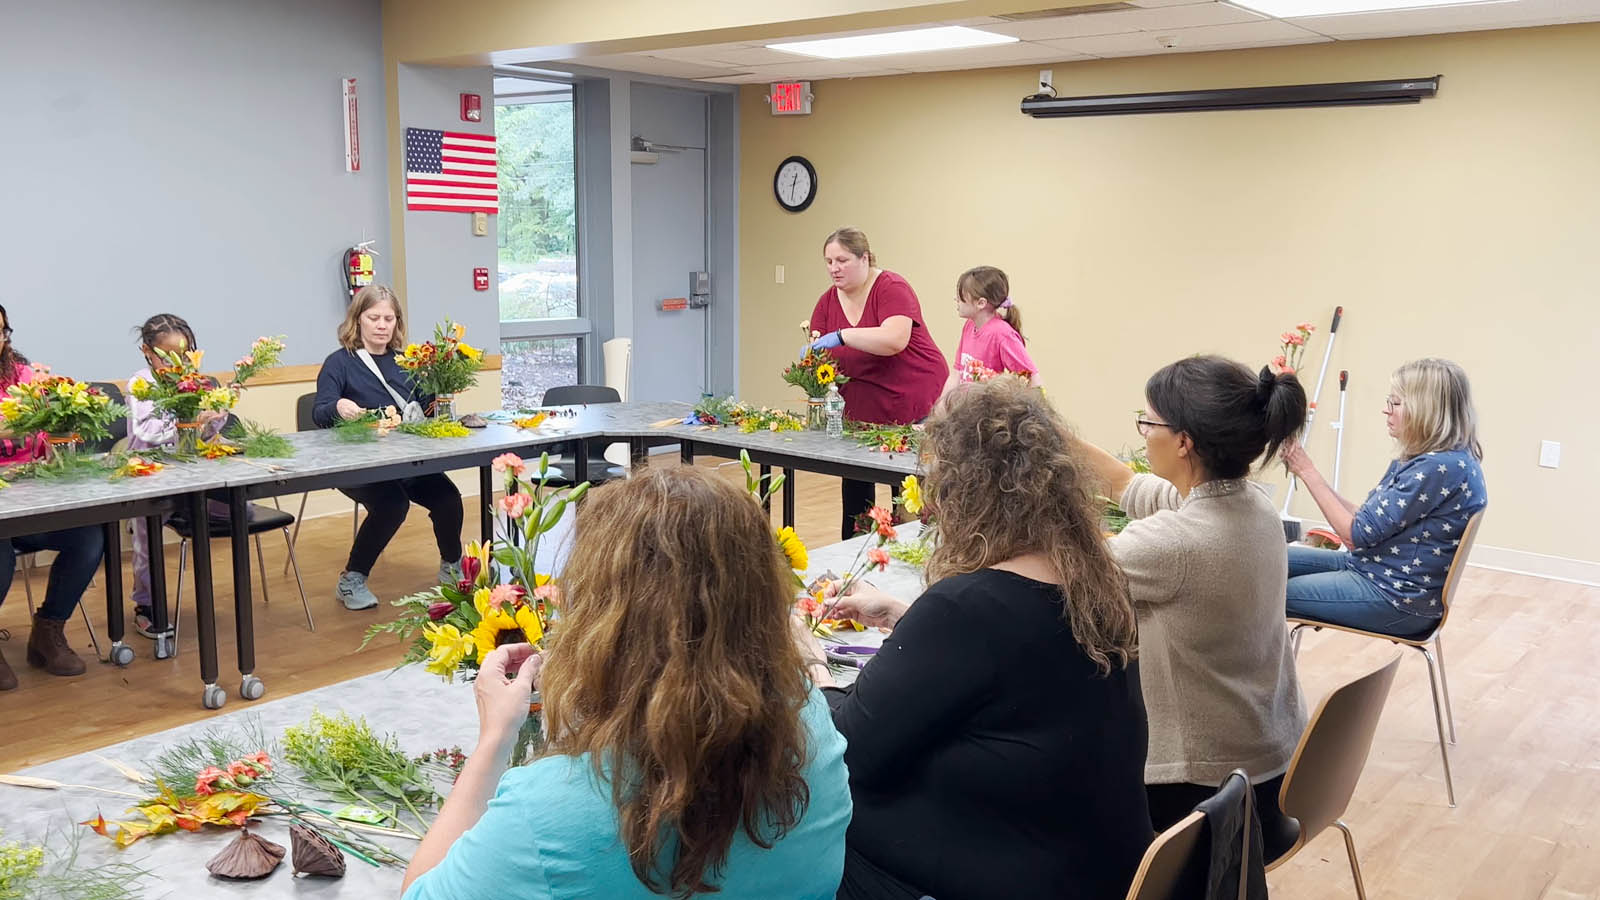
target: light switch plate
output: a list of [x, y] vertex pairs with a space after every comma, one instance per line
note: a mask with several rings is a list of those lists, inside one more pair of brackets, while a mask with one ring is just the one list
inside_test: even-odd
[[1561, 444], [1555, 441], [1543, 440], [1540, 445], [1539, 466], [1549, 468], [1557, 468], [1560, 462]]

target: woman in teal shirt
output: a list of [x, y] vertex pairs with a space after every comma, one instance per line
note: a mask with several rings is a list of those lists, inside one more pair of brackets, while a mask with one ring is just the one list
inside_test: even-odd
[[[759, 504], [738, 487], [693, 467], [659, 467], [593, 491], [582, 505], [574, 549], [562, 575], [564, 619], [547, 659], [524, 644], [498, 648], [484, 660], [475, 688], [480, 716], [480, 742], [406, 872], [404, 900], [454, 900], [473, 897], [627, 900], [717, 892], [721, 898], [832, 898], [839, 887], [851, 804], [841, 738], [790, 634], [791, 577]], [[550, 743], [546, 757], [506, 773], [506, 761], [536, 682], [541, 689]]]

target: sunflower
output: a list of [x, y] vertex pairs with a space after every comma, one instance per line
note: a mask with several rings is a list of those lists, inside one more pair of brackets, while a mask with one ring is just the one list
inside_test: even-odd
[[815, 376], [819, 384], [825, 385], [830, 384], [834, 381], [837, 375], [837, 370], [833, 365], [825, 363], [818, 366], [815, 371]]
[[798, 571], [803, 571], [808, 568], [809, 562], [807, 549], [798, 537], [793, 528], [786, 526], [776, 533], [777, 542], [787, 558], [791, 567]]

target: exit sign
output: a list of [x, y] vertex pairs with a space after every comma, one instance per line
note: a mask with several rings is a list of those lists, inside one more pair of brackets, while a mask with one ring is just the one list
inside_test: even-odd
[[771, 83], [769, 99], [772, 115], [803, 115], [811, 113], [811, 83], [806, 81]]

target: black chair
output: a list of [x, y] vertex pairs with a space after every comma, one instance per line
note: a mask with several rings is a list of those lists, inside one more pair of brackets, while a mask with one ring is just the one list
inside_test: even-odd
[[[251, 503], [251, 518], [246, 530], [254, 539], [263, 603], [269, 602], [268, 584], [260, 535], [277, 529], [283, 533], [288, 553], [288, 566], [292, 568], [302, 601], [309, 630], [315, 632], [315, 625], [294, 553], [294, 543], [290, 534], [290, 526], [297, 524], [298, 518], [281, 510]], [[174, 603], [173, 627], [175, 643], [182, 609], [181, 596], [188, 544], [195, 539], [195, 526], [185, 517], [174, 516], [165, 523], [181, 538], [180, 542], [176, 597]], [[231, 534], [231, 522], [224, 520], [211, 520], [208, 515], [206, 539], [229, 538]]]
[[[616, 389], [603, 385], [580, 385], [555, 386], [547, 390], [542, 398], [541, 407], [620, 403], [620, 395]], [[604, 456], [606, 446], [590, 442], [588, 449], [588, 482], [597, 485], [611, 479], [626, 477], [627, 469], [612, 464]], [[575, 483], [564, 474], [573, 471], [572, 461], [568, 459], [574, 448], [570, 445], [561, 445], [561, 456], [552, 456], [549, 462], [552, 467], [560, 470], [563, 474], [559, 477], [552, 476], [548, 483], [552, 486], [571, 486]]]
[[[83, 448], [87, 453], [105, 453], [111, 451], [116, 444], [127, 437], [129, 429], [128, 417], [124, 416], [110, 425], [110, 436], [93, 441], [86, 441]], [[123, 391], [118, 384], [110, 382], [91, 382], [91, 386], [98, 389], [110, 398], [112, 402], [119, 405], [125, 402]]]
[[[316, 394], [312, 392], [298, 397], [296, 405], [296, 429], [301, 432], [318, 430], [313, 420], [312, 415]], [[291, 557], [293, 548], [297, 543], [300, 522], [303, 518], [309, 493], [305, 492], [302, 496], [298, 512], [294, 519], [293, 529], [289, 538]], [[359, 503], [353, 501], [352, 543], [359, 529], [361, 507]], [[289, 567], [288, 560], [283, 571], [287, 574]]]

